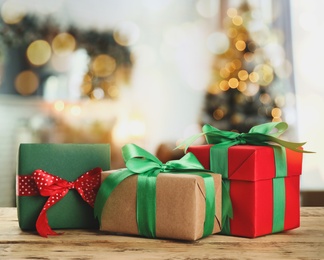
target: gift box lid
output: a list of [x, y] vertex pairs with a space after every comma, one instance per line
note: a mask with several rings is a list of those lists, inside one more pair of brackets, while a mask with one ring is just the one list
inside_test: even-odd
[[[276, 178], [273, 147], [269, 146], [239, 145], [236, 145], [228, 148], [228, 179], [232, 180], [255, 181]], [[301, 153], [286, 149], [287, 169], [287, 177], [291, 176], [300, 175], [302, 171], [302, 153]], [[210, 150], [213, 144], [206, 145], [198, 145], [190, 146], [187, 151], [195, 154], [198, 159], [206, 169], [210, 169]]]

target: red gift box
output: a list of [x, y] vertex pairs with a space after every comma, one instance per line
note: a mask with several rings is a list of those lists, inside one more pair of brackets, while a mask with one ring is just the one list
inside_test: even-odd
[[[228, 148], [228, 179], [224, 177], [224, 181], [229, 183], [229, 194], [231, 199], [233, 212], [233, 218], [229, 220], [229, 231], [222, 232], [225, 234], [252, 238], [280, 231], [273, 231], [274, 220], [276, 212], [274, 212], [274, 184], [276, 180], [281, 178], [276, 177], [274, 152], [272, 146], [236, 145]], [[283, 177], [284, 192], [275, 198], [284, 206], [284, 220], [283, 230], [288, 230], [296, 228], [300, 226], [300, 190], [299, 185], [302, 168], [302, 153], [286, 149], [287, 176]], [[210, 169], [210, 150], [213, 144], [208, 145], [190, 146], [187, 151], [193, 153], [206, 169]]]

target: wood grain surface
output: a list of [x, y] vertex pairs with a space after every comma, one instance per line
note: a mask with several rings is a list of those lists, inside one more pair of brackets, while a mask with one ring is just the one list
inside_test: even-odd
[[0, 208], [0, 259], [110, 259], [125, 259], [129, 260], [138, 259], [174, 259], [178, 260], [211, 259], [324, 259], [324, 207], [303, 207], [301, 211], [301, 227], [287, 232], [269, 235], [253, 239], [227, 236], [216, 234], [194, 242], [186, 242], [171, 240], [149, 239], [131, 236], [114, 235], [96, 230], [65, 230], [63, 235], [46, 238], [40, 237], [34, 232], [27, 232], [21, 231], [18, 225], [16, 208]]

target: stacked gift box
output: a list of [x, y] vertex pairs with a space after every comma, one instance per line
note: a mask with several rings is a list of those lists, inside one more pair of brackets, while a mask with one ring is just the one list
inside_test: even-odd
[[[84, 228], [99, 229], [110, 233], [136, 235], [153, 238], [163, 238], [193, 241], [217, 233], [251, 238], [292, 229], [299, 227], [299, 180], [302, 169], [302, 154], [301, 143], [291, 143], [277, 138], [288, 128], [286, 123], [269, 123], [252, 128], [248, 134], [241, 134], [219, 130], [208, 125], [203, 127], [203, 132], [185, 142], [187, 148], [182, 158], [163, 163], [153, 155], [134, 144], [127, 144], [122, 149], [126, 169], [110, 170], [110, 144], [21, 144], [19, 150], [17, 182], [17, 204], [19, 224], [22, 230], [36, 230], [44, 237], [58, 234], [51, 229]], [[198, 146], [192, 145], [193, 140], [204, 135], [208, 144]]]

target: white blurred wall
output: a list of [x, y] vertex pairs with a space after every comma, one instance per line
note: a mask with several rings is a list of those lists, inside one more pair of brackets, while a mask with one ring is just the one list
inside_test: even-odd
[[324, 95], [324, 87], [323, 72], [324, 52], [323, 45], [324, 17], [322, 11], [324, 7], [324, 1], [308, 0], [299, 0], [297, 1], [291, 1], [292, 13], [293, 49], [294, 53], [294, 57], [297, 100], [298, 128], [300, 141], [307, 141], [305, 148], [316, 152], [316, 154], [304, 154], [303, 172], [301, 186], [302, 190], [324, 190]]

